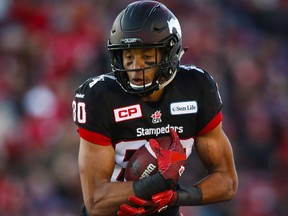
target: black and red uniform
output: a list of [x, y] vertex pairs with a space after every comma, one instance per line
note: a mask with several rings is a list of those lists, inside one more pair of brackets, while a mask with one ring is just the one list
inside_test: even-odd
[[111, 181], [123, 181], [125, 168], [133, 152], [146, 143], [149, 138], [154, 138], [169, 134], [169, 127], [173, 127], [178, 134], [188, 157], [191, 153], [195, 137], [210, 131], [218, 125], [222, 120], [221, 108], [222, 104], [217, 85], [211, 76], [206, 72], [194, 66], [181, 65], [173, 81], [164, 89], [164, 93], [160, 101], [156, 102], [144, 102], [140, 96], [125, 92], [116, 81], [115, 77], [111, 75], [102, 75], [88, 79], [78, 89], [75, 94], [75, 98], [73, 102], [73, 118], [78, 127], [79, 136], [90, 142], [100, 145], [112, 145], [115, 149], [115, 167]]

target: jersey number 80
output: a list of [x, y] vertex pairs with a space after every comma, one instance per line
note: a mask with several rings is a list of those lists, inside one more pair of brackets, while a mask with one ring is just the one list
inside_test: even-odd
[[73, 121], [76, 122], [83, 124], [86, 123], [86, 104], [83, 102], [76, 102], [75, 99], [72, 103], [73, 117]]

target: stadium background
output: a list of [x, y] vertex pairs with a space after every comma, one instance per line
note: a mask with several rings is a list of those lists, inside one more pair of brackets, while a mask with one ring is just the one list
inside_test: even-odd
[[[61, 216], [79, 215], [82, 200], [77, 163], [78, 139], [75, 126], [72, 120], [71, 107], [74, 91], [87, 77], [109, 71], [110, 67], [106, 49], [106, 42], [114, 17], [131, 1], [125, 0], [69, 0], [0, 0], [0, 215], [13, 216]], [[182, 27], [184, 45], [189, 47], [181, 63], [192, 63], [209, 71], [219, 84], [224, 104], [224, 127], [233, 145], [239, 177], [239, 189], [234, 201], [199, 207], [182, 208], [184, 215], [215, 216], [281, 216], [288, 215], [288, 93], [288, 2], [284, 0], [190, 0], [174, 1], [162, 0], [178, 17]], [[190, 160], [189, 171], [183, 178], [184, 183], [195, 182], [205, 174], [195, 154]]]

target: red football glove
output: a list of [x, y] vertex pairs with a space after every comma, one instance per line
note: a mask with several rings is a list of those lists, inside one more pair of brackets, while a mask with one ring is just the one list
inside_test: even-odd
[[177, 199], [177, 192], [170, 190], [166, 191], [164, 191], [159, 193], [152, 196], [152, 200], [146, 200], [139, 198], [135, 196], [131, 196], [128, 200], [132, 202], [134, 204], [138, 206], [139, 207], [133, 207], [127, 204], [121, 204], [120, 209], [117, 214], [119, 216], [140, 216], [149, 215], [166, 210], [168, 208], [174, 205], [174, 204]]
[[159, 144], [155, 139], [151, 139], [149, 140], [151, 148], [152, 148], [156, 155], [158, 163], [158, 169], [163, 177], [165, 179], [172, 183], [171, 186], [174, 186], [178, 181], [183, 172], [184, 172], [186, 164], [186, 154], [180, 142], [180, 140], [176, 132], [171, 128], [170, 127], [170, 132], [172, 140], [172, 144], [168, 150], [165, 150], [159, 146]]
[[[118, 212], [117, 213], [118, 216], [138, 216], [147, 215], [148, 213], [149, 212], [157, 208], [157, 207], [154, 202], [150, 200], [146, 200], [139, 198], [135, 196], [132, 196], [127, 199], [130, 201], [134, 204], [133, 206], [126, 204], [124, 204], [120, 205], [120, 208]], [[134, 207], [135, 203], [138, 206]]]

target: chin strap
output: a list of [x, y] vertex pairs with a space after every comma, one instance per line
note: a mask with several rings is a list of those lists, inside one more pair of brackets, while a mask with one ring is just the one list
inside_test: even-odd
[[151, 83], [145, 84], [144, 88], [143, 86], [138, 86], [131, 83], [130, 84], [131, 87], [135, 90], [140, 90], [150, 87], [152, 85], [152, 81]]

